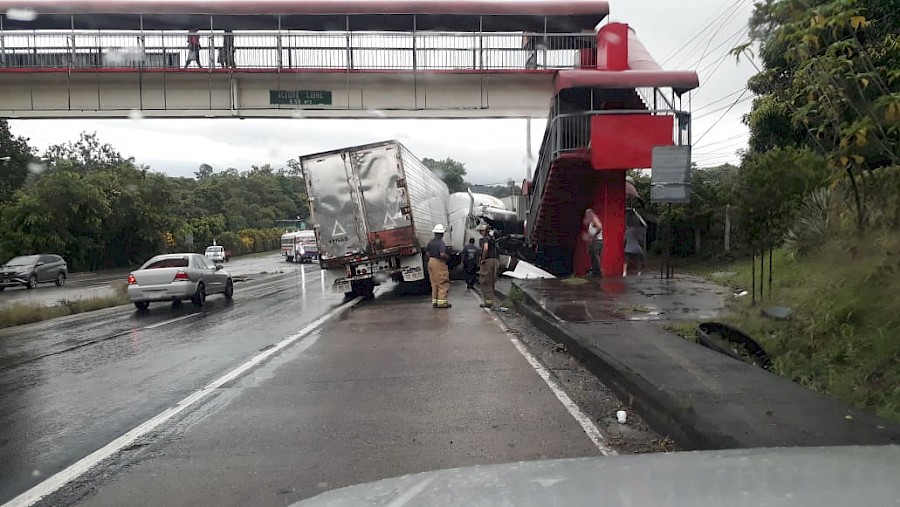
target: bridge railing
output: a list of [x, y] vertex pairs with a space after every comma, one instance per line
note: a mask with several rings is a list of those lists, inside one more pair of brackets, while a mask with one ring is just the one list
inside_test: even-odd
[[663, 109], [651, 109], [635, 110], [631, 109], [613, 110], [597, 110], [558, 114], [552, 109], [548, 121], [532, 181], [527, 214], [526, 235], [530, 238], [538, 219], [552, 164], [565, 154], [588, 150], [596, 147], [591, 146], [591, 121], [593, 117], [605, 115], [630, 115], [639, 114], [671, 116], [675, 117], [673, 132], [673, 140], [676, 145], [690, 144], [690, 113], [664, 105]]
[[[198, 33], [201, 41], [200, 60], [202, 66], [209, 67], [218, 63], [223, 46], [232, 46], [234, 68], [265, 69], [377, 70], [409, 71], [428, 70], [467, 70], [480, 71], [578, 68], [582, 63], [581, 52], [596, 47], [596, 35], [580, 33], [567, 34], [410, 32], [247, 32]], [[0, 31], [0, 68], [27, 69], [31, 68], [84, 69], [99, 68], [176, 69], [184, 66], [189, 56], [187, 32], [142, 32], [70, 31], [60, 32]]]

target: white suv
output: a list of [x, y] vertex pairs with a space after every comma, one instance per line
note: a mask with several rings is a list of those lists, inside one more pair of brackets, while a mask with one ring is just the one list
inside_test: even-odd
[[214, 262], [225, 262], [225, 251], [223, 246], [208, 246], [205, 252], [206, 257]]

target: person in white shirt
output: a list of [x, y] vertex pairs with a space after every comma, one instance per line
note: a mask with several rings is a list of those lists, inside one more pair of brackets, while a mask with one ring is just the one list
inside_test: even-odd
[[585, 239], [588, 244], [588, 251], [590, 258], [592, 267], [590, 276], [597, 277], [602, 277], [602, 270], [600, 262], [603, 245], [603, 229], [601, 221], [591, 208], [585, 209], [583, 222], [585, 229]]

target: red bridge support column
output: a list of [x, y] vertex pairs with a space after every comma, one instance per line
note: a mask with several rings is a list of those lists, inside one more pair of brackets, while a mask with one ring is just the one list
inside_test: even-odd
[[625, 211], [625, 170], [599, 171], [601, 182], [600, 200], [595, 207], [595, 211], [601, 219], [603, 226], [603, 247], [601, 265], [604, 277], [612, 277], [617, 278], [623, 276], [624, 256], [624, 237], [626, 216]]

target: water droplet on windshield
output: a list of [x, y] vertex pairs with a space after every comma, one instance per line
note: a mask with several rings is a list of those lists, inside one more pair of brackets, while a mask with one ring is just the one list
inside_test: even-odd
[[305, 117], [305, 112], [301, 109], [296, 109], [291, 112], [291, 117], [293, 118], [300, 119]]
[[35, 469], [32, 472], [32, 477], [40, 477], [42, 474], [43, 473], [39, 470]]
[[46, 163], [42, 162], [30, 162], [28, 165], [28, 171], [33, 174], [37, 175], [43, 173], [47, 168]]
[[127, 190], [131, 192], [137, 192], [138, 190], [138, 186], [135, 184], [128, 184], [125, 186], [126, 190]]
[[129, 118], [134, 121], [139, 121], [143, 119], [143, 115], [141, 111], [139, 110], [131, 110], [129, 113]]
[[376, 109], [372, 109], [368, 111], [370, 115], [377, 118], [385, 118], [388, 116], [387, 115], [384, 111]]
[[20, 21], [34, 21], [37, 17], [37, 13], [34, 9], [28, 8], [11, 8], [6, 11], [6, 17], [11, 20]]
[[138, 66], [144, 59], [144, 54], [141, 48], [137, 47], [122, 47], [120, 48], [113, 48], [103, 54], [103, 61], [105, 65], [112, 66]]

